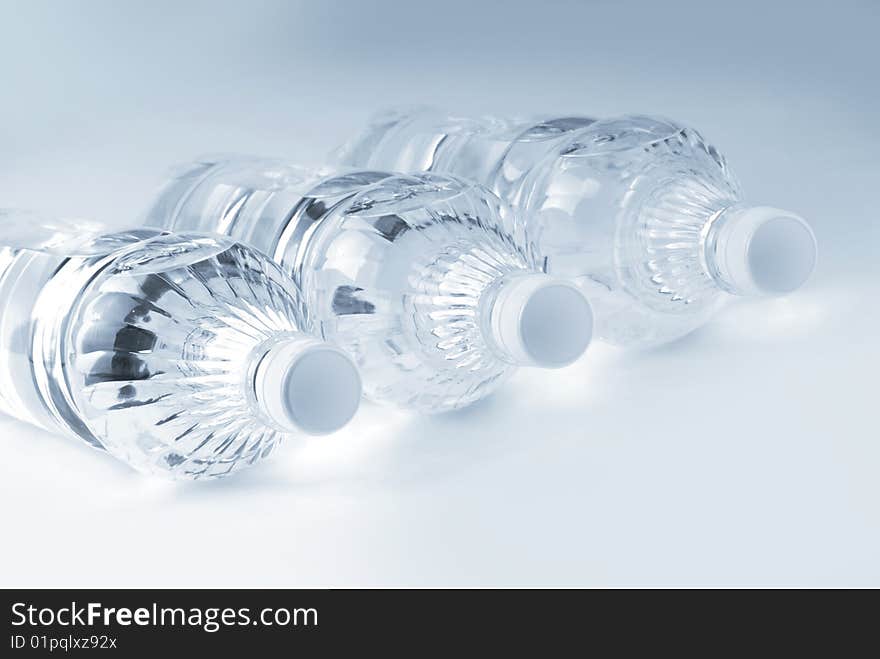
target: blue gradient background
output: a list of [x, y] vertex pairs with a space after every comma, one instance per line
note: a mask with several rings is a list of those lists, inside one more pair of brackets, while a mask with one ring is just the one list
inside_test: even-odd
[[230, 481], [204, 485], [175, 485], [144, 480], [111, 460], [5, 418], [0, 420], [0, 525], [14, 538], [0, 547], [0, 585], [880, 585], [880, 434], [877, 411], [880, 235], [876, 211], [880, 168], [880, 4], [873, 2], [348, 2], [0, 2], [0, 203], [125, 224], [137, 220], [170, 164], [218, 150], [284, 156], [304, 163], [319, 162], [330, 148], [352, 135], [373, 111], [396, 104], [431, 103], [463, 113], [664, 114], [696, 126], [725, 153], [752, 201], [793, 209], [810, 219], [820, 240], [820, 266], [809, 287], [787, 299], [732, 305], [717, 321], [672, 346], [637, 354], [597, 344], [583, 362], [557, 373], [521, 372], [504, 392], [463, 413], [429, 419], [367, 406], [349, 430], [283, 448], [272, 463]]

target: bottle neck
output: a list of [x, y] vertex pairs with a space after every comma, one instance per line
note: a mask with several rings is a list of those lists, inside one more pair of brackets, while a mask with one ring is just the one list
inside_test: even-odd
[[480, 302], [481, 330], [488, 344], [499, 359], [519, 366], [558, 368], [572, 363], [585, 351], [592, 337], [593, 316], [590, 305], [583, 293], [572, 284], [555, 279], [543, 273], [524, 273], [503, 277], [487, 290]]
[[720, 288], [734, 295], [749, 296], [781, 295], [795, 290], [805, 283], [813, 271], [816, 261], [816, 239], [810, 227], [802, 217], [788, 211], [764, 206], [731, 205], [717, 212], [709, 220], [703, 230], [703, 261], [706, 272]]

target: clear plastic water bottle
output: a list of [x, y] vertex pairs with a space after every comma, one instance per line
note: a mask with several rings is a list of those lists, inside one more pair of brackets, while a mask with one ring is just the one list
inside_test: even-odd
[[781, 295], [795, 290], [807, 280], [816, 263], [816, 240], [808, 223], [792, 212], [744, 203], [739, 185], [721, 155], [694, 130], [660, 118], [635, 116], [598, 120], [582, 117], [519, 121], [454, 118], [427, 108], [380, 115], [363, 134], [336, 154], [344, 166], [447, 172], [483, 183], [522, 212], [528, 228], [546, 256], [548, 273], [577, 280], [588, 294], [596, 312], [597, 336], [621, 345], [649, 345], [674, 340], [703, 325], [729, 296]]
[[103, 235], [86, 226], [46, 220], [17, 211], [0, 212], [0, 411], [45, 429], [75, 436], [143, 471], [183, 478], [220, 477], [263, 459], [287, 435], [328, 433], [341, 427], [353, 417], [361, 397], [360, 377], [349, 355], [302, 332], [308, 323], [299, 290], [270, 259], [225, 237], [194, 234], [172, 234], [151, 229]]
[[229, 157], [205, 159], [181, 170], [171, 179], [148, 215], [149, 224], [181, 230], [209, 230], [225, 233], [269, 254], [300, 283], [320, 335], [353, 353], [361, 370], [366, 395], [377, 401], [387, 401], [431, 413], [462, 407], [488, 395], [518, 366], [560, 367], [572, 363], [587, 348], [592, 332], [592, 308], [574, 285], [551, 277], [542, 271], [542, 260], [520, 225], [496, 196], [476, 184], [439, 174], [396, 175], [371, 171], [332, 175], [304, 171], [279, 161]]

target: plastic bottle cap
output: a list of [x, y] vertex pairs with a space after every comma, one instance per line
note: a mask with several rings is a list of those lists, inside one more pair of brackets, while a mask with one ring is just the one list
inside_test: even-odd
[[360, 375], [351, 358], [339, 349], [313, 339], [297, 337], [276, 344], [262, 357], [255, 376], [255, 392], [261, 408], [278, 427], [289, 432], [298, 430], [313, 435], [327, 434], [342, 428], [352, 419], [360, 404], [362, 389]]
[[791, 292], [801, 287], [809, 278], [815, 267], [817, 259], [817, 244], [815, 236], [808, 223], [798, 215], [771, 207], [748, 207], [733, 211], [725, 223], [724, 257], [726, 276], [734, 292], [740, 294], [765, 295], [779, 295]]
[[796, 290], [808, 280], [816, 264], [817, 247], [815, 238], [810, 228], [801, 218], [788, 216], [779, 216], [765, 222], [756, 229], [749, 242], [748, 257], [752, 278], [760, 288], [769, 293], [786, 293]]
[[505, 283], [499, 292], [492, 312], [495, 341], [519, 364], [549, 368], [557, 368], [573, 363], [583, 354], [592, 339], [593, 317], [592, 308], [583, 293], [572, 284], [555, 279], [543, 273], [534, 273], [516, 277]]

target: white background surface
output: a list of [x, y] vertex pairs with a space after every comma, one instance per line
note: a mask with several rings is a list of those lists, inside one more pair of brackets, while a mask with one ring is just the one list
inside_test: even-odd
[[308, 164], [349, 136], [377, 109], [399, 103], [429, 102], [464, 113], [661, 113], [695, 125], [725, 153], [753, 201], [792, 209], [810, 219], [820, 240], [820, 266], [810, 286], [788, 299], [735, 305], [704, 329], [667, 348], [635, 354], [596, 344], [582, 362], [561, 372], [521, 372], [505, 391], [463, 413], [431, 418], [367, 406], [344, 433], [285, 446], [269, 464], [224, 482], [180, 485], [146, 480], [103, 455], [4, 418], [0, 420], [0, 584], [35, 586], [257, 585], [880, 585], [880, 433], [877, 412], [880, 234], [877, 217], [880, 6], [873, 2], [787, 3], [499, 3], [247, 3], [0, 2], [0, 203], [131, 225], [171, 164], [207, 152], [227, 151], [284, 156]]

